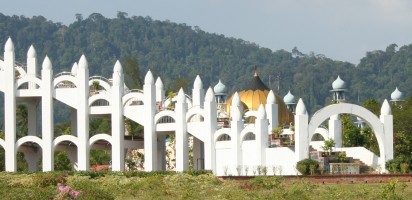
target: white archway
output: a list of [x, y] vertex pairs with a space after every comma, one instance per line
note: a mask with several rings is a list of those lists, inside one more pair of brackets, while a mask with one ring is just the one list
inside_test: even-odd
[[384, 134], [384, 128], [383, 124], [376, 115], [371, 112], [365, 108], [358, 105], [346, 103], [341, 103], [337, 104], [330, 105], [316, 112], [311, 119], [309, 123], [308, 130], [308, 141], [312, 138], [315, 133], [315, 130], [319, 127], [321, 123], [329, 118], [333, 115], [340, 114], [351, 114], [363, 118], [369, 125], [372, 129], [375, 135], [378, 142], [379, 149], [381, 157], [385, 155]]

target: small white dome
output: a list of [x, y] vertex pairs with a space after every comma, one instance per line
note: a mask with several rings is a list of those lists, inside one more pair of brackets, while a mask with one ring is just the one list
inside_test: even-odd
[[286, 104], [290, 104], [295, 103], [295, 97], [290, 91], [287, 93], [288, 94], [284, 96], [283, 100]]
[[46, 56], [43, 62], [42, 67], [43, 70], [51, 70], [52, 68], [52, 64], [48, 56], [46, 54]]
[[117, 60], [114, 67], [114, 72], [123, 73], [122, 66], [120, 62], [118, 61], [120, 60]]
[[297, 104], [296, 109], [296, 115], [306, 115], [307, 113], [307, 111], [304, 102], [303, 104], [303, 100], [300, 98]]
[[221, 80], [219, 80], [219, 82], [214, 86], [214, 90], [215, 94], [225, 94], [227, 93], [227, 89], [225, 85], [221, 82]]
[[397, 87], [396, 88], [391, 94], [391, 100], [393, 101], [397, 101], [402, 99], [403, 97], [403, 93], [400, 91], [399, 91]]
[[276, 99], [274, 94], [272, 90], [271, 89], [269, 93], [268, 94], [266, 102], [267, 100], [267, 104], [276, 104]]
[[387, 100], [385, 99], [382, 105], [381, 110], [381, 115], [392, 115], [391, 107], [390, 106]]
[[180, 88], [180, 89], [177, 96], [177, 102], [180, 103], [184, 103], [186, 99], [184, 92], [182, 88]]
[[210, 86], [206, 93], [205, 98], [205, 102], [214, 102], [215, 100], [213, 91], [211, 87]]
[[158, 77], [155, 83], [156, 88], [160, 90], [163, 90], [164, 88], [163, 82], [162, 81], [160, 77]]
[[332, 88], [335, 90], [341, 89], [345, 89], [346, 85], [345, 81], [343, 81], [340, 77], [339, 75], [336, 80], [332, 83]]
[[203, 84], [201, 80], [199, 75], [197, 75], [194, 82], [194, 89], [203, 89]]
[[149, 70], [146, 75], [144, 80], [144, 84], [149, 85], [154, 85], [154, 79], [152, 74], [150, 70]]
[[84, 54], [80, 57], [80, 59], [78, 63], [78, 69], [88, 69], [88, 63], [86, 58]]
[[77, 70], [78, 66], [76, 62], [75, 62], [72, 67], [71, 72], [72, 75], [75, 76], [77, 75]]
[[6, 42], [5, 47], [4, 51], [5, 49], [5, 52], [10, 52], [14, 51], [14, 45], [10, 37], [9, 37], [7, 41]]

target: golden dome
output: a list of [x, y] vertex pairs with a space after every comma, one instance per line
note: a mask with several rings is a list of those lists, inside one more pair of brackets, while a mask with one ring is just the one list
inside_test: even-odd
[[[258, 110], [260, 104], [266, 104], [267, 97], [269, 93], [269, 89], [261, 80], [255, 70], [253, 79], [246, 89], [240, 91], [238, 94], [243, 106], [243, 111], [254, 110], [254, 111]], [[278, 120], [279, 125], [288, 125], [294, 121], [294, 117], [292, 113], [287, 108], [283, 100], [279, 95], [275, 94], [276, 102], [278, 105], [278, 116], [279, 116]], [[231, 114], [230, 113], [230, 108], [233, 96], [233, 94], [226, 102], [227, 109], [227, 113]]]

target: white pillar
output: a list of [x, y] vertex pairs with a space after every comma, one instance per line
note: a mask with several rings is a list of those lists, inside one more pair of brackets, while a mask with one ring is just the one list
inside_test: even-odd
[[381, 159], [382, 159], [380, 164], [382, 169], [385, 169], [385, 162], [394, 158], [393, 143], [393, 117], [392, 113], [391, 108], [387, 100], [385, 99], [381, 108], [381, 111], [380, 120], [383, 124], [384, 133], [383, 144], [384, 142], [383, 152], [381, 149], [381, 155], [380, 153]]
[[54, 150], [53, 146], [54, 134], [53, 106], [53, 83], [52, 85], [53, 76], [52, 65], [50, 59], [46, 56], [43, 62], [42, 69], [42, 87], [41, 85], [42, 93], [42, 135], [43, 145], [42, 152], [43, 158], [42, 162], [43, 166], [43, 171], [54, 171]]
[[[231, 106], [230, 110], [231, 112], [232, 119], [230, 123], [231, 123], [231, 143], [233, 160], [232, 166], [229, 167], [229, 169], [235, 169], [239, 166], [243, 166], [242, 157], [241, 141], [240, 134], [244, 127], [244, 122], [243, 124], [242, 116], [238, 107], [236, 106]], [[236, 174], [238, 172], [234, 171], [233, 170], [232, 174]]]
[[83, 54], [79, 61], [77, 73], [77, 84], [78, 84], [77, 88], [78, 92], [77, 101], [78, 102], [77, 107], [77, 124], [78, 146], [78, 170], [84, 171], [89, 169], [89, 157], [90, 153], [89, 136], [89, 76], [88, 63], [85, 56]]
[[272, 90], [270, 90], [267, 99], [266, 107], [265, 107], [267, 115], [267, 119], [269, 120], [269, 127], [268, 125], [269, 131], [270, 131], [278, 126], [278, 104], [277, 104], [275, 96]]
[[[340, 148], [342, 147], [342, 122], [339, 117], [339, 113], [335, 115], [331, 116], [329, 121], [329, 139], [332, 139], [335, 141], [335, 147]], [[328, 138], [323, 138], [326, 140], [328, 139]], [[311, 140], [311, 138], [308, 139]]]
[[145, 83], [143, 87], [144, 93], [144, 101], [145, 119], [144, 124], [144, 149], [145, 161], [144, 165], [145, 171], [153, 171], [158, 169], [157, 164], [157, 136], [155, 130], [154, 118], [155, 114], [156, 97], [155, 92], [155, 87], [152, 73], [149, 70], [145, 77]]
[[255, 121], [255, 135], [258, 153], [257, 158], [257, 163], [258, 163], [262, 166], [266, 166], [266, 149], [268, 146], [268, 124], [269, 122], [266, 116], [265, 108], [264, 108], [263, 104], [261, 104], [258, 109], [257, 113], [257, 117]]
[[111, 117], [112, 131], [112, 171], [124, 171], [125, 166], [124, 159], [125, 155], [124, 150], [124, 126], [123, 107], [122, 100], [124, 88], [124, 79], [122, 67], [118, 60], [115, 65], [113, 75], [112, 94], [111, 105], [112, 113]]
[[309, 144], [308, 123], [308, 116], [305, 105], [304, 104], [302, 100], [303, 99], [299, 99], [296, 109], [295, 122], [295, 157], [296, 161], [299, 161], [305, 159], [309, 157]]
[[186, 98], [182, 88], [180, 89], [177, 96], [177, 101], [175, 105], [176, 121], [175, 119], [176, 129], [176, 135], [175, 139], [176, 145], [176, 171], [183, 171], [189, 168], [189, 163], [188, 156], [189, 158], [188, 138], [186, 118], [187, 108]]
[[9, 172], [14, 172], [17, 170], [16, 163], [16, 150], [15, 146], [16, 138], [16, 101], [15, 92], [16, 94], [15, 85], [15, 58], [14, 47], [13, 43], [9, 37], [5, 45], [4, 58], [4, 75], [3, 80], [5, 81], [4, 96], [5, 101], [4, 105], [5, 123], [4, 122], [5, 128], [5, 170]]
[[165, 99], [164, 86], [162, 81], [160, 77], [158, 77], [155, 83], [156, 89], [156, 102], [161, 102]]
[[217, 111], [215, 99], [213, 89], [209, 88], [206, 94], [204, 105], [204, 129], [205, 139], [204, 143], [205, 165], [205, 169], [212, 170], [215, 175], [216, 171], [216, 164], [215, 166], [216, 159], [216, 155], [215, 157], [216, 152], [215, 148], [214, 135], [216, 131], [217, 127]]

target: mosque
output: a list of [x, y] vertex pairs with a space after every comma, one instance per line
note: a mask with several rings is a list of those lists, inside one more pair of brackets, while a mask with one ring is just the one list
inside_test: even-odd
[[[38, 59], [33, 45], [28, 49], [26, 66], [16, 64], [13, 41], [9, 38], [5, 44], [3, 60], [0, 60], [0, 91], [4, 93], [5, 111], [5, 138], [0, 140], [0, 146], [5, 149], [6, 171], [16, 172], [16, 152], [23, 152], [30, 171], [37, 171], [40, 159], [43, 171], [54, 171], [54, 151], [67, 151], [73, 168], [77, 170], [89, 170], [89, 155], [91, 149], [111, 149], [112, 171], [125, 171], [125, 152], [129, 149], [143, 149], [145, 158], [144, 167], [145, 171], [166, 170], [166, 137], [171, 134], [175, 134], [176, 171], [189, 170], [189, 151], [188, 138], [193, 136], [193, 168], [211, 170], [217, 175], [252, 175], [265, 168], [268, 174], [297, 175], [296, 162], [310, 157], [321, 162], [320, 153], [324, 141], [312, 141], [314, 134], [320, 134], [326, 139], [333, 139], [336, 144], [334, 151], [345, 152], [347, 156], [361, 161], [366, 165], [385, 173], [385, 162], [393, 158], [393, 118], [389, 102], [384, 100], [379, 117], [362, 107], [345, 101], [346, 84], [339, 76], [332, 84], [332, 94], [336, 103], [325, 107], [310, 116], [306, 110], [303, 99], [296, 100], [290, 91], [283, 99], [271, 90], [262, 82], [256, 69], [247, 87], [228, 97], [225, 85], [220, 81], [216, 86], [205, 89], [199, 75], [195, 79], [190, 97], [181, 89], [173, 99], [166, 99], [163, 83], [160, 77], [155, 80], [151, 72], [147, 72], [142, 89], [130, 89], [125, 85], [122, 67], [118, 60], [114, 65], [112, 77], [90, 76], [86, 57], [82, 55], [79, 61], [75, 62], [70, 72], [54, 73], [50, 59], [46, 55], [41, 66], [41, 74], [37, 73]], [[363, 147], [342, 147], [342, 124], [338, 114], [352, 114], [373, 130], [379, 145], [379, 156]], [[57, 100], [71, 108], [71, 133], [65, 135], [54, 133], [53, 106]], [[26, 104], [28, 111], [28, 135], [21, 138], [16, 138], [16, 104]], [[111, 119], [111, 134], [101, 133], [89, 136], [89, 121], [90, 117], [102, 117]], [[135, 140], [125, 133], [124, 116], [144, 126], [144, 140]], [[401, 100], [402, 94], [397, 88], [391, 95], [393, 102]], [[360, 173], [356, 166], [347, 168], [348, 173]], [[320, 126], [326, 122], [329, 129]], [[97, 90], [95, 84], [99, 85]]]

